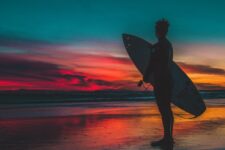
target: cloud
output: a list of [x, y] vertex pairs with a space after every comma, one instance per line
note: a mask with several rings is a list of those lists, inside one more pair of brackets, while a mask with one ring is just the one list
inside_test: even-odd
[[[0, 58], [0, 80], [11, 81], [15, 81], [14, 84], [18, 81], [23, 82], [31, 82], [34, 84], [40, 83], [45, 81], [53, 85], [58, 82], [63, 86], [71, 86], [79, 88], [80, 87], [88, 89], [111, 88], [117, 88], [119, 83], [112, 82], [106, 79], [113, 79], [108, 76], [116, 76], [115, 79], [120, 78], [119, 74], [124, 74], [123, 67], [128, 68], [132, 63], [128, 58], [124, 57], [119, 57], [108, 55], [96, 53], [96, 54], [77, 52], [76, 46], [72, 47], [68, 50], [68, 45], [50, 43], [43, 41], [21, 38], [17, 36], [13, 35], [0, 35], [0, 46], [2, 50]], [[16, 54], [14, 50], [20, 50], [21, 50], [22, 54]], [[13, 50], [12, 52], [8, 53], [7, 54], [7, 50]], [[111, 75], [114, 71], [115, 75]], [[77, 70], [81, 69], [82, 72]], [[79, 67], [80, 64], [83, 67]], [[39, 86], [45, 86], [44, 84]], [[72, 49], [76, 51], [71, 51]]]
[[25, 78], [36, 79], [53, 81], [53, 79], [52, 78], [55, 73], [58, 73], [59, 67], [61, 67], [55, 64], [44, 62], [31, 60], [25, 59], [21, 59], [13, 56], [5, 55], [1, 55], [0, 58], [0, 77], [3, 78], [19, 78], [17, 77]]
[[53, 43], [52, 43], [45, 41], [35, 39], [31, 39], [18, 36], [16, 34], [12, 33], [7, 33], [9, 34], [0, 34], [0, 48], [1, 46], [0, 52], [2, 52], [6, 53], [11, 51], [15, 52], [15, 50], [22, 52], [29, 52], [36, 53], [40, 51], [38, 50], [44, 49], [52, 45], [53, 47]]
[[189, 64], [182, 62], [177, 62], [177, 64], [181, 67], [187, 72], [193, 73], [208, 74], [223, 75], [225, 75], [225, 70], [220, 68], [215, 68], [208, 65], [203, 65]]
[[198, 83], [196, 84], [199, 89], [212, 90], [225, 90], [225, 87], [214, 84], [206, 83]]
[[[31, 83], [33, 88], [36, 86], [40, 88], [50, 87], [55, 89], [64, 87], [64, 89], [88, 90], [111, 89], [115, 89], [118, 87], [118, 83], [100, 79], [95, 77], [93, 77], [89, 74], [67, 69], [62, 66], [55, 64], [51, 63], [25, 59], [18, 58], [14, 56], [6, 55], [0, 55], [0, 80], [3, 83], [10, 83], [12, 85], [17, 85], [23, 87], [27, 85], [27, 83]], [[5, 85], [0, 85], [3, 86]]]
[[88, 79], [87, 82], [96, 84], [102, 86], [111, 86], [116, 85], [112, 83], [114, 82], [109, 82], [104, 80], [96, 79]]

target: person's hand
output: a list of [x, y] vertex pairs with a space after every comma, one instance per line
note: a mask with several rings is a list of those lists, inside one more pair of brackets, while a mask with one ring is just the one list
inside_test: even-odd
[[139, 87], [141, 87], [143, 83], [143, 80], [140, 80], [137, 85]]
[[143, 80], [142, 81], [147, 83], [148, 81], [147, 76], [143, 76]]

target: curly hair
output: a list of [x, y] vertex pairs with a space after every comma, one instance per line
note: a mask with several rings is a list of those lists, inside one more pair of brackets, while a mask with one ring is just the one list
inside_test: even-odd
[[155, 26], [156, 32], [163, 36], [167, 36], [166, 35], [168, 31], [169, 26], [169, 22], [165, 19], [162, 19], [157, 21]]

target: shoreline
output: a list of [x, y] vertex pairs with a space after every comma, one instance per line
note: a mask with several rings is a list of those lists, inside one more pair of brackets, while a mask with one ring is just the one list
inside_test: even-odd
[[[132, 108], [135, 109], [151, 109], [156, 106], [156, 104], [153, 100], [149, 101], [145, 101], [141, 100], [139, 101], [117, 101], [87, 102], [83, 102], [61, 103], [51, 103], [45, 104], [47, 103], [33, 104], [15, 104], [1, 105], [0, 108], [0, 119], [21, 118], [36, 118], [57, 117], [68, 117], [75, 116], [94, 115], [94, 114], [98, 115], [98, 113], [106, 113], [109, 111], [113, 111], [117, 110], [121, 111], [124, 110], [128, 110]], [[207, 110], [209, 108], [216, 108], [225, 107], [225, 99], [208, 99], [210, 100], [205, 100], [207, 106]], [[177, 114], [189, 114], [179, 110]], [[173, 105], [172, 106], [174, 110], [179, 109], [179, 108]]]
[[[12, 109], [11, 115], [18, 115], [17, 118], [5, 119], [1, 118], [0, 125], [0, 129], [1, 137], [0, 142], [1, 148], [6, 150], [27, 149], [27, 148], [37, 150], [68, 150], [76, 148], [76, 150], [116, 150], [135, 150], [139, 149], [146, 150], [153, 149], [149, 142], [160, 138], [162, 134], [162, 127], [160, 115], [154, 102], [133, 102], [129, 103], [125, 102], [105, 102], [100, 105], [97, 103], [90, 105], [85, 105], [84, 102], [82, 106], [62, 107], [30, 108]], [[174, 131], [175, 143], [174, 150], [197, 150], [224, 149], [225, 127], [225, 105], [221, 106], [212, 106], [211, 104], [203, 115], [194, 119], [187, 119], [181, 118], [175, 115], [175, 122]], [[179, 109], [173, 107], [174, 113], [181, 113]], [[24, 118], [20, 118], [19, 115], [32, 115]], [[48, 115], [48, 117], [40, 117], [40, 115]], [[10, 115], [10, 111], [4, 114]]]

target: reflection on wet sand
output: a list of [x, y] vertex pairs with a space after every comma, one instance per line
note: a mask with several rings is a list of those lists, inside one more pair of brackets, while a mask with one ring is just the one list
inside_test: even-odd
[[[145, 150], [154, 149], [150, 146], [149, 142], [161, 137], [162, 132], [161, 121], [157, 110], [154, 104], [148, 104], [136, 108], [134, 104], [132, 107], [123, 107], [114, 109], [94, 108], [98, 110], [93, 113], [69, 117], [33, 118], [35, 119], [5, 119], [0, 121], [0, 149], [9, 150], [56, 150], [70, 150], [74, 149], [79, 150], [101, 150], [105, 149], [110, 150], [116, 149], [131, 150], [141, 149]], [[209, 107], [205, 114], [199, 118], [190, 120], [177, 117], [176, 118], [174, 133], [176, 142], [174, 149], [214, 149], [225, 148], [225, 144], [222, 139], [225, 139], [225, 111], [224, 106], [212, 106], [214, 107]], [[179, 110], [175, 110], [175, 112], [179, 112]]]

